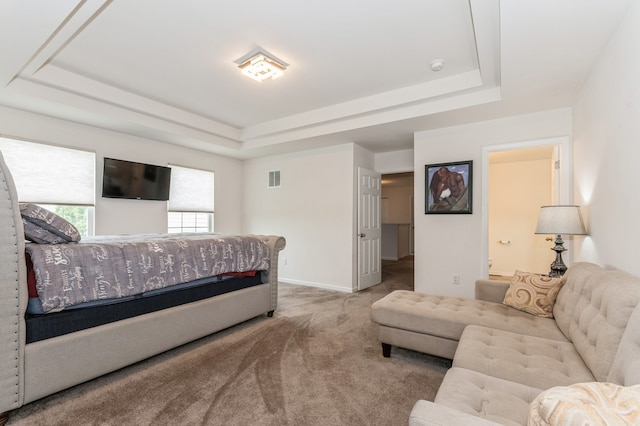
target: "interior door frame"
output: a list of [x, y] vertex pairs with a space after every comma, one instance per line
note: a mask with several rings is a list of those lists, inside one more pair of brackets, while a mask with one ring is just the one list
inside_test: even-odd
[[[488, 199], [489, 188], [488, 184], [489, 178], [489, 154], [493, 152], [500, 151], [513, 150], [546, 146], [555, 146], [559, 147], [559, 151], [560, 171], [558, 176], [559, 186], [556, 187], [558, 196], [556, 202], [560, 204], [570, 204], [573, 199], [573, 157], [572, 146], [570, 136], [557, 137], [485, 146], [482, 149], [482, 171], [481, 176], [482, 188], [485, 188], [482, 200], [481, 213], [482, 217], [481, 272], [481, 276], [485, 278], [489, 277], [488, 230], [489, 226]], [[564, 243], [571, 250], [571, 240]]]

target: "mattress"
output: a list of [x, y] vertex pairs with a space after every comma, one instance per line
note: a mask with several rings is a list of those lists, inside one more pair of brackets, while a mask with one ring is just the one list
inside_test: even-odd
[[42, 314], [26, 314], [26, 344], [31, 343], [94, 327], [185, 304], [261, 284], [261, 273], [254, 276], [238, 277], [217, 277], [205, 278], [191, 282], [183, 286], [175, 286], [162, 292], [152, 292], [140, 294], [114, 303], [73, 309], [68, 309], [58, 312]]

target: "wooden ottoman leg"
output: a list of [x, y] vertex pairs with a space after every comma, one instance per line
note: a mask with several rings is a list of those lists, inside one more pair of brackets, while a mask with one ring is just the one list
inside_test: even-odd
[[0, 415], [0, 426], [4, 426], [8, 421], [9, 415], [10, 412], [5, 412], [1, 414]]
[[382, 347], [383, 357], [388, 358], [390, 358], [391, 352], [391, 345], [386, 343], [382, 343]]

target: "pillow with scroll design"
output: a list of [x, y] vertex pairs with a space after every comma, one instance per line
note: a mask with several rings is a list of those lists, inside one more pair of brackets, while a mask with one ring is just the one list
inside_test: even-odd
[[[81, 240], [81, 235], [75, 226], [60, 216], [40, 206], [30, 203], [20, 203], [19, 206], [23, 222], [32, 224], [45, 230], [47, 235], [53, 235], [53, 237], [59, 237], [62, 241], [49, 241], [50, 238], [44, 238], [48, 243], [56, 243], [77, 242]], [[31, 241], [38, 242], [36, 239]]]
[[504, 304], [533, 315], [549, 318], [553, 318], [553, 307], [558, 293], [563, 283], [562, 278], [524, 272], [516, 270], [503, 300]]
[[67, 240], [37, 225], [22, 218], [24, 228], [24, 232], [26, 240], [39, 244], [61, 244], [68, 243]]

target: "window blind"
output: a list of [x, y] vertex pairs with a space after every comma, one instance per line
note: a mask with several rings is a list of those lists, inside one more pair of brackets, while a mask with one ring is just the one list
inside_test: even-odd
[[170, 166], [172, 170], [171, 175], [170, 195], [169, 204], [169, 211], [192, 212], [214, 212], [214, 174], [213, 172], [171, 165]]
[[74, 205], [95, 206], [95, 153], [43, 144], [23, 141], [0, 137], [0, 148], [15, 182], [20, 202], [28, 202], [40, 204]]

